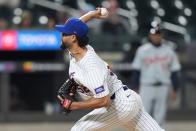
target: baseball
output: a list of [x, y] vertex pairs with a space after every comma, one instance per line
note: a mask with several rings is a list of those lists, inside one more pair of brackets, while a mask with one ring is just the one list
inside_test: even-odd
[[105, 8], [101, 8], [101, 15], [104, 16], [108, 16], [109, 13], [107, 9]]

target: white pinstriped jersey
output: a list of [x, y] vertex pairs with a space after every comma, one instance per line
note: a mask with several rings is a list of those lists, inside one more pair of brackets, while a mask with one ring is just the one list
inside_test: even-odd
[[176, 71], [180, 70], [180, 65], [176, 55], [174, 51], [169, 46], [164, 43], [159, 47], [156, 47], [151, 44], [151, 43], [147, 43], [145, 44], [139, 48], [137, 52], [134, 60], [132, 64], [132, 68], [141, 71], [141, 76], [140, 83], [145, 85], [146, 84], [152, 84], [157, 82], [157, 81], [161, 82], [165, 84], [170, 84], [170, 75], [172, 71]]
[[107, 95], [111, 96], [115, 93], [115, 99], [111, 100], [111, 105], [107, 108], [104, 107], [95, 109], [84, 116], [79, 120], [76, 123], [71, 129], [71, 131], [90, 131], [99, 130], [104, 131], [119, 126], [123, 126], [129, 130], [146, 131], [165, 131], [160, 128], [156, 122], [147, 114], [143, 108], [140, 96], [133, 91], [129, 89], [125, 91], [122, 87], [123, 85], [121, 81], [117, 79], [117, 76], [113, 73], [111, 71], [108, 67], [107, 63], [102, 60], [95, 52], [92, 47], [88, 45], [87, 47], [87, 51], [84, 57], [79, 61], [77, 61], [71, 56], [69, 72], [70, 77], [75, 79], [74, 80], [80, 85], [77, 91], [81, 97], [85, 100], [92, 97], [99, 98], [103, 97]]
[[122, 87], [122, 82], [119, 80], [118, 80], [117, 76], [113, 73], [111, 71], [108, 67], [107, 63], [102, 60], [95, 52], [93, 48], [89, 45], [87, 45], [87, 51], [85, 55], [80, 61], [76, 61], [71, 55], [70, 59], [70, 63], [69, 72], [70, 77], [74, 78], [74, 80], [81, 86], [79, 86], [77, 91], [83, 99], [88, 99], [91, 97], [99, 98], [103, 97], [107, 95], [111, 95], [110, 96], [116, 91]]

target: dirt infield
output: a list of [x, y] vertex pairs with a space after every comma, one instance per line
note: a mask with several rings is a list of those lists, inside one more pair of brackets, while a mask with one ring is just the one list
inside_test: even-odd
[[[73, 123], [27, 123], [23, 124], [21, 123], [19, 124], [0, 124], [0, 131], [69, 131], [72, 126], [73, 126]], [[166, 124], [166, 131], [195, 131], [196, 129], [196, 121], [192, 122], [170, 122]], [[111, 131], [126, 131], [125, 129], [119, 128]]]

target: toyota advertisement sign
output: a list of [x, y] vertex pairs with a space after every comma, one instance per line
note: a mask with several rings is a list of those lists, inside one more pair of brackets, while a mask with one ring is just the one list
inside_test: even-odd
[[60, 38], [60, 33], [56, 31], [42, 30], [22, 30], [18, 31], [14, 30], [3, 30], [5, 31], [0, 31], [0, 50], [7, 51], [12, 51], [16, 50], [21, 51], [26, 51], [30, 50], [34, 51], [39, 50], [59, 50]]

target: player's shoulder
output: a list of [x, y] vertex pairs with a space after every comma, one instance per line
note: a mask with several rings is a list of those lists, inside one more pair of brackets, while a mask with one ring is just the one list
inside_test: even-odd
[[175, 53], [175, 49], [171, 46], [165, 43], [162, 44], [162, 48], [165, 52], [169, 53], [173, 53], [171, 54]]
[[146, 43], [145, 43], [138, 48], [138, 52], [144, 52], [148, 51], [152, 49], [152, 44], [148, 42]]
[[87, 58], [85, 64], [86, 68], [87, 66], [89, 70], [91, 70], [95, 68], [97, 69], [105, 67], [104, 66], [104, 61], [99, 57], [91, 46], [87, 46], [88, 52]]

